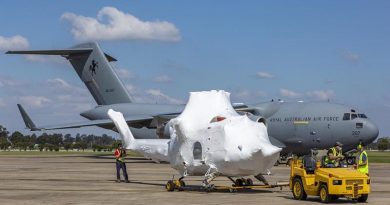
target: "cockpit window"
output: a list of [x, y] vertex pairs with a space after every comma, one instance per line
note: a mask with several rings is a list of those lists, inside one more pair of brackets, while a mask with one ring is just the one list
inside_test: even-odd
[[356, 114], [351, 114], [351, 120], [352, 120], [358, 117], [358, 115]]
[[350, 120], [350, 113], [344, 113], [343, 120]]
[[366, 118], [368, 117], [364, 114], [358, 114], [358, 117], [361, 118]]

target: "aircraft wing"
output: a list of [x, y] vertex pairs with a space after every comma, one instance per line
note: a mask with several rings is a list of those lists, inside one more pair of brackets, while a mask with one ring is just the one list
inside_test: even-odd
[[[28, 128], [32, 131], [38, 131], [49, 130], [60, 129], [77, 128], [91, 126], [112, 127], [113, 129], [114, 125], [111, 119], [92, 120], [74, 123], [65, 124], [42, 126], [36, 126], [22, 106], [19, 104], [17, 105], [22, 116], [24, 122], [27, 128]], [[152, 116], [133, 116], [129, 117], [126, 117], [125, 119], [127, 123], [130, 127], [139, 127], [139, 123], [144, 123], [145, 121], [149, 122], [154, 119], [153, 118]]]
[[[113, 127], [114, 125], [111, 119], [102, 119], [100, 120], [95, 120], [85, 121], [74, 123], [65, 124], [55, 125], [43, 126], [36, 129], [41, 130], [48, 130], [61, 129], [76, 128], [92, 126], [102, 126]], [[139, 118], [136, 117], [132, 118], [125, 118], [125, 119], [130, 128], [133, 123], [136, 124], [140, 122], [145, 120], [149, 120], [153, 119], [152, 117], [148, 118]]]

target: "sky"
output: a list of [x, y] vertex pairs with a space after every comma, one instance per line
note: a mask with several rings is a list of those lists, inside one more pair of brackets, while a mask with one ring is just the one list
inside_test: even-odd
[[[11, 132], [18, 130], [28, 134], [17, 108], [16, 103], [22, 104], [37, 125], [49, 125], [83, 121], [80, 112], [93, 108], [96, 104], [84, 85], [68, 62], [61, 57], [4, 55], [7, 50], [34, 49], [56, 49], [67, 48], [83, 42], [97, 41], [105, 52], [119, 60], [113, 65], [131, 95], [138, 102], [184, 104], [190, 91], [221, 89], [231, 92], [233, 102], [253, 103], [279, 99], [286, 101], [327, 101], [351, 105], [367, 115], [379, 126], [380, 136], [390, 136], [390, 128], [387, 117], [390, 112], [390, 25], [390, 1], [244, 1], [239, 3], [234, 1], [148, 1], [95, 1], [85, 0], [51, 1], [8, 0], [0, 2], [0, 123]], [[98, 128], [83, 128], [53, 132], [116, 135], [112, 132]]]

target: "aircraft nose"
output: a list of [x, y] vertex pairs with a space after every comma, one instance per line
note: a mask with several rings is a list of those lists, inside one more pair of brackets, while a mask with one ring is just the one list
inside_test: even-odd
[[372, 122], [371, 121], [367, 121], [365, 124], [366, 133], [367, 133], [366, 137], [364, 141], [365, 141], [365, 144], [369, 144], [375, 140], [378, 136], [379, 134], [379, 130], [377, 126]]

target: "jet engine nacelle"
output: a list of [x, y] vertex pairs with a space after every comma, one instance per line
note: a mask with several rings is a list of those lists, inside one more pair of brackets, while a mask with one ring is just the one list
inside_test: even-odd
[[267, 123], [265, 118], [264, 117], [251, 114], [247, 115], [250, 120], [251, 118], [251, 120], [259, 123], [263, 123], [267, 128]]

